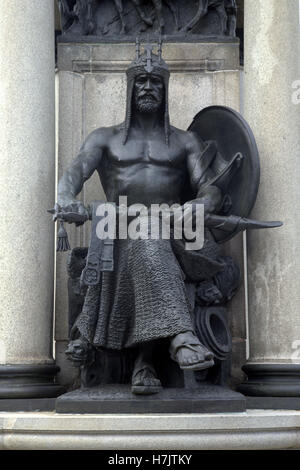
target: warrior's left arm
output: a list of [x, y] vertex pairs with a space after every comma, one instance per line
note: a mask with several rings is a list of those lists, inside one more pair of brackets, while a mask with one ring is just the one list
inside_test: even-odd
[[189, 137], [187, 145], [187, 168], [191, 186], [197, 202], [204, 205], [205, 212], [206, 214], [213, 213], [217, 214], [222, 202], [222, 195], [221, 191], [217, 186], [211, 185], [205, 186], [205, 174], [206, 168], [204, 156], [205, 146], [204, 142], [202, 141], [191, 132], [188, 132]]

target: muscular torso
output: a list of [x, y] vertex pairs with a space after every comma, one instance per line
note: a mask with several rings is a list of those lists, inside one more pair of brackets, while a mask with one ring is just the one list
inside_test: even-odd
[[180, 204], [183, 191], [190, 185], [194, 194], [198, 194], [198, 186], [191, 177], [197, 165], [197, 173], [201, 172], [199, 156], [203, 149], [203, 143], [191, 133], [177, 129], [171, 126], [168, 146], [166, 143], [163, 125], [148, 132], [138, 127], [132, 127], [127, 142], [123, 145], [124, 131], [123, 125], [106, 128], [101, 128], [94, 131], [88, 136], [76, 158], [69, 169], [64, 173], [58, 185], [58, 204], [63, 207], [78, 203], [76, 197], [82, 189], [84, 183], [97, 170], [108, 201], [115, 202], [118, 206], [120, 196], [128, 196], [127, 204], [131, 205], [136, 203], [148, 206], [152, 204]]
[[172, 128], [169, 145], [165, 143], [163, 129], [159, 134], [154, 133], [147, 135], [140, 130], [134, 130], [125, 145], [122, 144], [123, 132], [117, 129], [108, 140], [107, 145], [98, 168], [97, 169], [108, 201], [118, 204], [119, 196], [127, 196], [129, 205], [136, 203], [140, 203], [148, 206], [154, 203], [164, 203], [171, 204], [180, 202], [180, 196], [187, 176], [186, 161], [186, 150], [183, 139], [184, 132]]

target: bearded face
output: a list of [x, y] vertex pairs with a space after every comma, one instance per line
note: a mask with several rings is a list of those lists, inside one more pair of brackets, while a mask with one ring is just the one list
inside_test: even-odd
[[138, 111], [142, 113], [154, 113], [158, 111], [161, 107], [163, 101], [164, 91], [164, 84], [162, 79], [157, 75], [144, 73], [135, 78], [134, 90], [134, 94], [135, 104]]

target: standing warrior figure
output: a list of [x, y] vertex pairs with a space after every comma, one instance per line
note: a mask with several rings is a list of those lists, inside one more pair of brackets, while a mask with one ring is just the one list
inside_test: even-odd
[[79, 23], [82, 35], [89, 35], [94, 33], [96, 25], [94, 21], [94, 14], [95, 0], [77, 0], [72, 11], [68, 0], [59, 0], [59, 8], [61, 16], [61, 24], [63, 33], [67, 32], [68, 29], [72, 26], [74, 22]]
[[227, 35], [233, 37], [237, 36], [236, 35], [237, 14], [237, 7], [236, 0], [225, 0], [225, 7], [227, 14], [228, 19], [227, 20]]
[[[158, 24], [157, 30], [162, 33], [165, 24], [162, 12], [162, 0], [151, 0], [154, 8]], [[144, 12], [142, 5], [142, 0], [131, 0], [135, 7], [142, 21], [148, 26], [153, 26], [153, 19]], [[174, 20], [176, 29], [179, 30], [180, 27], [179, 22], [179, 15], [178, 8], [174, 5], [172, 0], [165, 0], [166, 5], [168, 6], [173, 15]], [[125, 22], [123, 14], [122, 4], [118, 9], [122, 24], [123, 25], [122, 30], [124, 33], [124, 26]], [[123, 0], [115, 0], [121, 4]]]
[[121, 0], [113, 0], [121, 22], [121, 26], [122, 25], [120, 34], [125, 34], [126, 30], [126, 25], [124, 15], [123, 1]]
[[[121, 29], [120, 34], [125, 34], [126, 32], [126, 23], [124, 15], [124, 11], [123, 0], [113, 0], [121, 22]], [[132, 0], [132, 2], [136, 8], [139, 16], [144, 23], [149, 26], [152, 26], [153, 23], [151, 18], [146, 15], [142, 7], [141, 8], [140, 0]]]
[[[158, 23], [158, 31], [161, 33], [164, 27], [164, 19], [162, 13], [162, 0], [152, 0], [156, 12]], [[168, 7], [173, 15], [176, 30], [179, 30], [180, 27], [179, 22], [179, 12], [177, 7], [173, 4], [173, 0], [165, 0], [165, 2]]]
[[70, 8], [68, 0], [58, 0], [58, 5], [61, 17], [61, 24], [62, 32], [66, 32], [70, 26], [71, 26], [74, 21], [76, 15], [75, 14]]
[[74, 12], [78, 18], [81, 25], [83, 35], [92, 35], [95, 31], [96, 25], [94, 19], [94, 14], [95, 0], [77, 0], [74, 8]]

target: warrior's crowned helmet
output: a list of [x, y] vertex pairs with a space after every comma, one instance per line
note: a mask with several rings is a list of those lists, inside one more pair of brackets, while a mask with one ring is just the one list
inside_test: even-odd
[[136, 47], [136, 58], [129, 66], [126, 72], [127, 76], [127, 96], [126, 113], [124, 135], [123, 143], [125, 144], [127, 140], [131, 123], [133, 103], [133, 91], [136, 78], [140, 75], [147, 74], [160, 77], [164, 84], [164, 103], [163, 108], [166, 145], [169, 141], [170, 126], [169, 119], [168, 96], [168, 90], [170, 73], [167, 64], [162, 58], [161, 45], [161, 41], [158, 42], [158, 53], [157, 55], [152, 52], [153, 48], [152, 46], [148, 44], [144, 46], [144, 53], [140, 55], [140, 45], [137, 40]]

